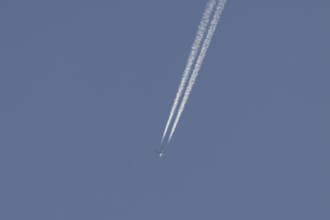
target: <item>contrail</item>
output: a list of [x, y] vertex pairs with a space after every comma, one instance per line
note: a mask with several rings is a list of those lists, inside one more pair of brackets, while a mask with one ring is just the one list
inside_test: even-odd
[[206, 7], [201, 21], [198, 27], [197, 34], [193, 43], [191, 50], [180, 84], [169, 116], [161, 141], [162, 143], [167, 133], [168, 129], [180, 100], [191, 70], [191, 68], [196, 58], [198, 50], [199, 50], [201, 42], [203, 38], [207, 27], [214, 7], [216, 3], [216, 0], [209, 0]]
[[196, 62], [195, 67], [193, 71], [187, 87], [181, 103], [178, 112], [171, 130], [171, 132], [168, 139], [168, 143], [170, 141], [174, 132], [179, 121], [188, 99], [194, 84], [198, 75], [204, 59], [217, 26], [218, 22], [223, 10], [226, 0], [220, 0], [218, 4], [217, 5], [215, 13], [212, 20], [206, 37], [203, 43], [200, 53]]

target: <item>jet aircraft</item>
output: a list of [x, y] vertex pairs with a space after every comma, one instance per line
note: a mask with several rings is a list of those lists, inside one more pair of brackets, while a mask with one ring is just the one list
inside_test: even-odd
[[164, 155], [164, 149], [162, 146], [161, 148], [159, 151], [157, 150], [154, 151], [160, 156], [158, 157], [163, 157]]

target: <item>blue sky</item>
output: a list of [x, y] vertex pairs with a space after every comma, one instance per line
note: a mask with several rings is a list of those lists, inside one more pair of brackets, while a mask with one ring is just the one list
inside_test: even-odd
[[58, 1], [13, 1], [1, 0], [0, 8], [0, 218], [8, 220], [29, 219], [120, 219], [233, 219], [330, 219], [330, 191], [330, 114], [330, 62], [329, 2], [300, 0], [282, 1], [240, 1], [228, 0], [197, 81], [172, 141], [166, 147], [166, 157], [159, 159], [153, 150], [159, 149], [161, 136], [201, 17], [206, 4], [206, 0], [79, 1], [74, 0]]

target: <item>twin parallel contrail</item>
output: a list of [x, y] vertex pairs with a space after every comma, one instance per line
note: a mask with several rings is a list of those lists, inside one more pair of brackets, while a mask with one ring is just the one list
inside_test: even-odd
[[215, 13], [212, 20], [206, 37], [203, 43], [200, 53], [196, 62], [195, 67], [193, 71], [187, 87], [180, 106], [176, 117], [173, 125], [171, 131], [168, 141], [170, 141], [178, 123], [183, 112], [188, 99], [191, 92], [194, 84], [198, 75], [207, 51], [211, 42], [214, 33], [223, 10], [226, 0], [220, 0], [218, 3]]
[[[206, 7], [204, 14], [198, 29], [197, 34], [190, 53], [185, 70], [184, 71], [181, 82], [172, 107], [169, 118], [166, 125], [162, 138], [161, 143], [167, 134], [168, 130], [173, 118], [175, 113], [187, 81], [190, 76], [190, 78], [184, 94], [179, 108], [173, 124], [171, 130], [167, 143], [171, 140], [184, 109], [195, 82], [198, 75], [207, 51], [209, 47], [211, 41], [224, 7], [226, 0], [209, 0]], [[195, 61], [198, 51], [199, 53], [198, 57], [191, 75], [190, 74], [191, 68]], [[202, 39], [203, 39], [207, 28], [208, 27], [207, 34], [203, 42], [202, 47], [199, 51]], [[210, 23], [210, 18], [213, 12], [213, 17]], [[214, 9], [215, 5], [217, 6], [214, 12]]]
[[198, 28], [197, 33], [197, 34], [193, 43], [191, 50], [180, 84], [169, 116], [161, 141], [162, 143], [167, 133], [169, 126], [170, 125], [181, 97], [190, 73], [192, 65], [194, 63], [201, 44], [202, 39], [203, 39], [213, 10], [216, 3], [216, 0], [209, 0], [208, 2], [201, 21]]

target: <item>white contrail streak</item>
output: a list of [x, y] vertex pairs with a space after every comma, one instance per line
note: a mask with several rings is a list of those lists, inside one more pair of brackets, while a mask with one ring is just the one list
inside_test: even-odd
[[219, 2], [216, 8], [216, 10], [212, 20], [206, 37], [203, 43], [200, 53], [196, 62], [195, 67], [193, 71], [187, 87], [181, 103], [176, 117], [172, 127], [171, 132], [169, 136], [168, 141], [170, 141], [178, 123], [182, 114], [192, 89], [198, 75], [204, 59], [209, 46], [217, 26], [218, 22], [223, 10], [226, 0], [219, 0]]
[[216, 3], [216, 0], [209, 0], [208, 2], [201, 21], [198, 28], [197, 33], [197, 34], [193, 43], [191, 50], [181, 81], [172, 107], [162, 138], [161, 142], [163, 142], [174, 115], [180, 99], [181, 97], [190, 73], [191, 69], [192, 66], [196, 58], [198, 50], [199, 50], [201, 42], [204, 36], [207, 27], [214, 7]]

